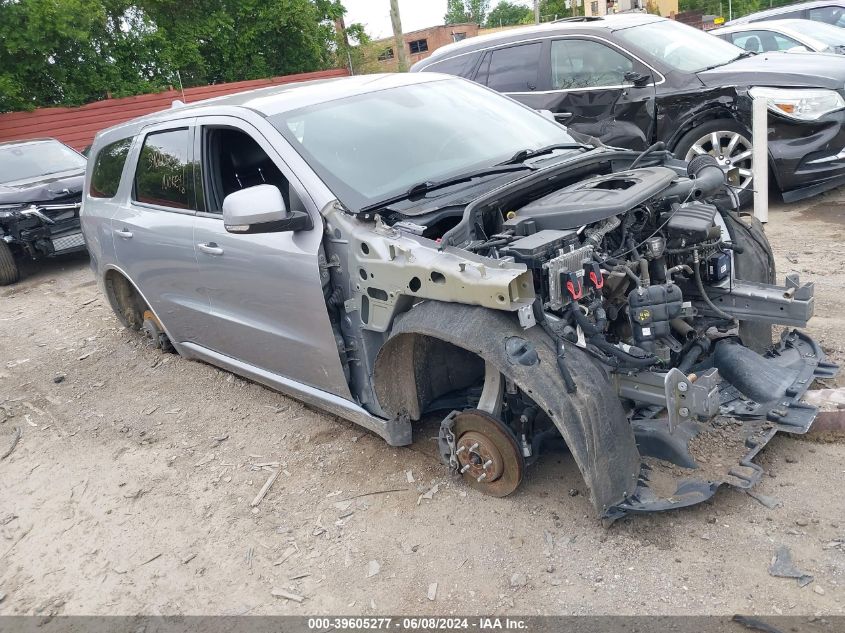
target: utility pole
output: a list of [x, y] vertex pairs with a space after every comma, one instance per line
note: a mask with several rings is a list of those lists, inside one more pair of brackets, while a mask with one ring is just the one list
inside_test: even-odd
[[398, 56], [399, 72], [407, 72], [409, 68], [407, 55], [405, 49], [405, 45], [398, 4], [398, 0], [390, 0], [390, 12], [392, 25], [394, 36], [394, 46]]
[[534, 20], [535, 24], [540, 24], [540, 0], [534, 0]]

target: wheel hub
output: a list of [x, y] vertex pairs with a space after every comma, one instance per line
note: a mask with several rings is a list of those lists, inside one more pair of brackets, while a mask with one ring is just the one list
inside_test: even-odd
[[454, 419], [455, 453], [458, 463], [458, 470], [468, 485], [490, 496], [502, 497], [512, 493], [521, 483], [524, 470], [524, 459], [514, 436], [505, 424], [488, 413], [478, 410], [470, 410], [459, 413]]
[[460, 467], [460, 472], [469, 477], [475, 477], [477, 481], [494, 482], [500, 477], [504, 468], [502, 457], [498, 449], [490, 439], [480, 433], [469, 431], [459, 438], [456, 452]]

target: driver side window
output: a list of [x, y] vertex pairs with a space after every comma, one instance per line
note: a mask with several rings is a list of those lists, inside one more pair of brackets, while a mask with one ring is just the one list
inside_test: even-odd
[[612, 48], [596, 41], [580, 39], [565, 39], [551, 42], [551, 72], [553, 89], [597, 88], [612, 86], [622, 86], [625, 82], [625, 74], [635, 71], [633, 61]]
[[[223, 201], [230, 193], [262, 184], [268, 184], [278, 187], [288, 209], [299, 209], [303, 206], [291, 189], [289, 182], [270, 157], [250, 135], [236, 128], [228, 127], [203, 126], [202, 131], [202, 177], [206, 213], [221, 214]], [[292, 205], [291, 195], [295, 198]]]

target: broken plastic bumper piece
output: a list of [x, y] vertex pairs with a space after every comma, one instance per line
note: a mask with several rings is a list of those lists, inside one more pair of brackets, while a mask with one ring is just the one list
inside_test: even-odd
[[763, 357], [732, 339], [725, 339], [717, 343], [710, 370], [715, 369], [722, 379], [718, 386], [719, 414], [705, 421], [692, 418], [671, 426], [668, 418], [633, 420], [632, 424], [643, 461], [637, 488], [626, 499], [608, 510], [604, 518], [611, 521], [627, 513], [659, 511], [693, 505], [709, 499], [723, 483], [742, 489], [752, 488], [760, 479], [764, 470], [752, 461], [777, 432], [803, 434], [809, 430], [817, 414], [817, 408], [800, 401], [814, 380], [833, 378], [838, 372], [838, 366], [825, 360], [825, 354], [814, 340], [799, 331], [785, 331], [778, 345]]

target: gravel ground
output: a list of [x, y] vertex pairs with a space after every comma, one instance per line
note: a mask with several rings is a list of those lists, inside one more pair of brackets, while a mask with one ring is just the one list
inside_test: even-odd
[[[836, 615], [845, 613], [845, 546], [835, 542], [845, 536], [845, 444], [823, 444], [777, 436], [758, 458], [768, 473], [755, 491], [777, 498], [781, 505], [770, 510], [742, 492], [723, 489], [712, 501], [687, 510], [625, 519], [604, 530], [597, 521], [577, 470], [566, 453], [546, 455], [512, 498], [481, 497], [447, 475], [435, 455], [436, 423], [418, 430], [413, 446], [394, 449], [361, 429], [213, 367], [145, 348], [137, 335], [121, 328], [94, 284], [85, 256], [55, 260], [29, 270], [24, 281], [0, 292], [0, 455], [10, 445], [16, 426], [23, 436], [12, 454], [0, 463], [0, 614], [411, 614], [734, 614]], [[845, 252], [840, 248], [845, 227], [845, 191], [839, 190], [804, 204], [774, 206], [767, 230], [776, 252], [780, 275], [794, 269], [816, 282], [816, 316], [810, 329], [833, 358], [845, 362]], [[790, 547], [797, 565], [816, 579], [807, 586], [767, 574], [770, 560], [781, 544]], [[257, 508], [250, 505], [274, 469], [281, 473]], [[301, 603], [272, 595], [276, 589], [304, 597]]]

